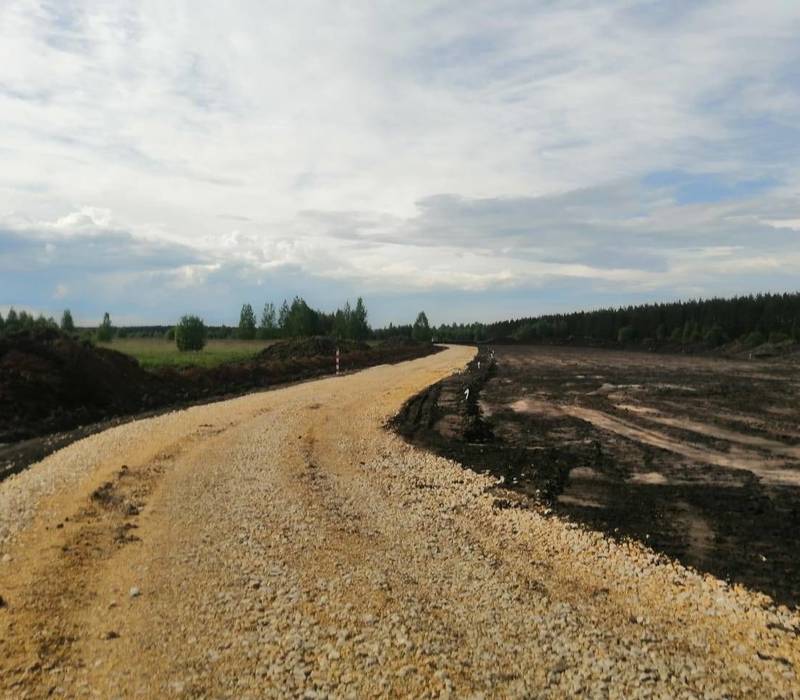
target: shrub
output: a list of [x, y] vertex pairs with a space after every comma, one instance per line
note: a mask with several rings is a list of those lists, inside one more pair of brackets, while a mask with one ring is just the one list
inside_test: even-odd
[[618, 332], [618, 342], [623, 344], [632, 342], [635, 338], [635, 329], [631, 326], [625, 326], [620, 328]]
[[791, 339], [789, 335], [782, 332], [774, 331], [769, 334], [769, 342], [775, 344], [782, 343]]
[[167, 330], [164, 334], [164, 336], [165, 340], [170, 341], [174, 341], [175, 339], [175, 328], [173, 327]]
[[532, 323], [525, 323], [517, 328], [513, 335], [514, 338], [519, 341], [529, 341], [538, 337], [538, 327]]
[[199, 317], [191, 315], [185, 315], [180, 320], [174, 331], [174, 336], [178, 350], [182, 352], [187, 351], [197, 351], [202, 350], [206, 343], [206, 328], [203, 321]]
[[744, 344], [748, 347], [752, 348], [762, 344], [766, 342], [764, 334], [756, 330], [747, 335], [744, 340]]

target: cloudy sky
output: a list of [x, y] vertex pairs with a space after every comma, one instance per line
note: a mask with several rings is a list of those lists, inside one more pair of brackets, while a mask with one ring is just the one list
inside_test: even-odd
[[797, 0], [604, 0], [345, 2], [26, 0], [1, 0], [0, 5], [0, 311], [11, 305], [56, 314], [68, 306], [79, 321], [94, 322], [108, 309], [116, 322], [171, 322], [181, 313], [197, 312], [211, 322], [235, 322], [240, 305], [300, 295], [327, 310], [358, 294], [365, 296], [373, 325], [408, 321], [423, 307], [434, 322], [480, 320], [653, 300], [800, 288], [800, 4]]

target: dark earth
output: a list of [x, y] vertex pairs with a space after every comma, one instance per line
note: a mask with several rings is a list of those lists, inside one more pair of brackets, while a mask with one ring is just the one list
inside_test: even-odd
[[499, 478], [495, 507], [525, 507], [535, 503], [617, 538], [633, 538], [700, 571], [756, 589], [791, 607], [800, 604], [800, 358], [797, 354], [769, 359], [740, 360], [569, 347], [499, 346], [483, 349], [466, 371], [437, 384], [408, 402], [393, 426], [409, 440]]
[[151, 371], [143, 369], [134, 358], [113, 350], [101, 348], [51, 329], [18, 332], [0, 337], [0, 480], [76, 440], [126, 421], [188, 406], [331, 374], [335, 371], [335, 352], [339, 347], [341, 369], [345, 372], [379, 364], [391, 363], [422, 357], [440, 349], [430, 344], [404, 340], [390, 340], [374, 345], [322, 337], [275, 343], [247, 360], [225, 363], [215, 367], [168, 368]]

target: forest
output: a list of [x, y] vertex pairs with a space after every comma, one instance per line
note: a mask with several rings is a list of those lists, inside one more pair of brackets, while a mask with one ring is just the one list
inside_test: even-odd
[[487, 324], [480, 323], [440, 325], [434, 329], [434, 339], [441, 342], [464, 342], [510, 340], [525, 342], [555, 340], [568, 340], [574, 342], [606, 342], [628, 344], [666, 342], [676, 344], [703, 344], [716, 347], [738, 339], [751, 347], [769, 341], [775, 343], [793, 340], [800, 343], [800, 292], [779, 294], [763, 294], [649, 304], [519, 318]]

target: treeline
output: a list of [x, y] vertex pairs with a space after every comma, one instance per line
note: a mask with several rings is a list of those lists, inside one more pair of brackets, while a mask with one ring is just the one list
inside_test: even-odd
[[597, 341], [628, 344], [640, 343], [703, 344], [713, 348], [738, 339], [750, 347], [767, 342], [778, 343], [792, 340], [800, 343], [800, 293], [743, 295], [728, 299], [716, 298], [622, 307], [514, 319], [488, 324], [481, 323], [441, 325], [433, 331], [434, 339], [439, 341], [466, 342], [509, 339], [525, 342], [554, 340]]
[[35, 316], [23, 310], [17, 312], [12, 306], [5, 317], [0, 312], [0, 335], [25, 330], [48, 329], [59, 329], [66, 333], [94, 339], [103, 342], [110, 342], [117, 331], [113, 328], [109, 314], [106, 312], [100, 325], [93, 329], [76, 327], [70, 310], [66, 309], [63, 313], [59, 324], [52, 316], [46, 318], [42, 314]]
[[[58, 329], [59, 325], [53, 317], [46, 318], [41, 314], [35, 317], [24, 310], [18, 312], [11, 306], [5, 318], [0, 312], [0, 333], [6, 332], [10, 333], [20, 330], [24, 330], [40, 328], [49, 328]], [[70, 314], [69, 318], [70, 324], [72, 319]]]
[[[364, 340], [373, 336], [368, 321], [368, 314], [364, 300], [360, 296], [353, 307], [348, 301], [333, 313], [326, 313], [310, 307], [302, 297], [295, 297], [290, 304], [285, 299], [279, 308], [269, 302], [265, 303], [258, 318], [251, 304], [246, 303], [241, 307], [238, 326], [204, 326], [205, 337], [216, 339], [239, 338], [244, 340], [305, 337], [317, 335], [328, 335], [343, 339]], [[64, 311], [60, 324], [53, 318], [35, 317], [25, 311], [16, 311], [12, 306], [5, 319], [0, 313], [0, 333], [37, 328], [59, 328], [65, 332], [78, 334], [103, 342], [109, 342], [114, 338], [150, 338], [159, 337], [173, 340], [175, 336], [175, 325], [149, 325], [118, 327], [112, 325], [110, 315], [106, 312], [100, 325], [96, 327], [76, 328], [70, 310]]]
[[327, 335], [343, 339], [366, 340], [371, 334], [366, 307], [362, 298], [358, 298], [354, 307], [347, 301], [344, 306], [331, 313], [326, 313], [310, 307], [303, 298], [296, 296], [289, 304], [285, 299], [278, 309], [270, 302], [265, 303], [258, 319], [251, 305], [247, 303], [242, 306], [238, 326], [235, 330], [235, 336], [245, 340], [258, 338], [263, 339], [305, 337], [320, 335]]

